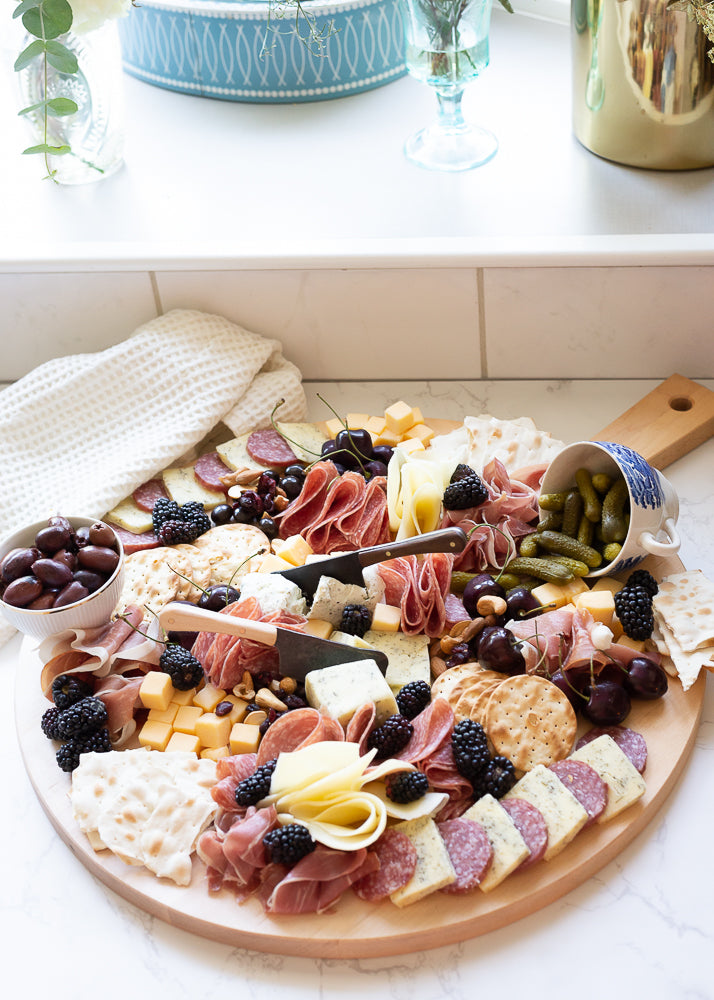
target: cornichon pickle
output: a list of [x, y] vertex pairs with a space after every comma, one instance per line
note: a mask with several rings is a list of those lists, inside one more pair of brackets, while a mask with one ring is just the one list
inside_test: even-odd
[[626, 481], [622, 477], [613, 484], [606, 495], [602, 505], [602, 535], [604, 543], [621, 542], [625, 539], [627, 532], [627, 525], [625, 517], [624, 507], [629, 495]]
[[564, 534], [556, 532], [540, 532], [538, 536], [539, 546], [553, 553], [566, 556], [584, 562], [591, 568], [595, 568], [602, 563], [602, 555], [594, 548], [583, 544], [576, 539]]
[[544, 510], [562, 510], [568, 494], [568, 491], [548, 494], [542, 494], [539, 498], [539, 506]]
[[583, 511], [583, 500], [579, 490], [569, 491], [563, 510], [562, 522], [560, 530], [565, 534], [575, 537], [577, 533]]
[[583, 500], [584, 508], [584, 512], [587, 518], [595, 524], [601, 519], [602, 503], [593, 486], [591, 474], [586, 469], [582, 468], [576, 471], [575, 476], [576, 484]]
[[592, 545], [593, 538], [595, 527], [591, 521], [590, 521], [583, 515], [580, 522], [576, 538], [583, 544], [590, 546]]
[[532, 576], [551, 582], [563, 583], [573, 578], [573, 574], [568, 568], [552, 560], [541, 558], [518, 557], [507, 564], [506, 571], [517, 575]]
[[541, 513], [539, 523], [536, 529], [537, 531], [548, 530], [559, 530], [562, 523], [562, 512], [557, 510], [546, 510]]
[[622, 545], [618, 542], [611, 542], [603, 548], [603, 556], [606, 562], [612, 562], [618, 556], [622, 549]]
[[564, 566], [570, 570], [575, 577], [586, 577], [590, 571], [590, 567], [582, 561], [563, 556], [552, 555], [547, 558]]
[[498, 578], [498, 582], [507, 592], [515, 587], [525, 586], [526, 585], [522, 579], [515, 574], [507, 573], [502, 573]]
[[600, 495], [604, 496], [607, 492], [612, 484], [612, 477], [606, 473], [596, 473], [592, 475], [592, 483], [594, 488]]
[[451, 590], [454, 592], [459, 593], [463, 592], [468, 582], [472, 579], [475, 574], [461, 571], [454, 571], [451, 576]]
[[536, 533], [528, 535], [521, 539], [519, 550], [519, 555], [526, 557], [533, 557], [538, 555], [538, 547]]

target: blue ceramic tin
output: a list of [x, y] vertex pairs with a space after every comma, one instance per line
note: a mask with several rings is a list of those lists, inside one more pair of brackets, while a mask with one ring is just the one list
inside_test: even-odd
[[[398, 0], [304, 0], [303, 7], [326, 37], [320, 53], [300, 39], [294, 29], [296, 8], [271, 0], [173, 0], [144, 0], [119, 22], [125, 71], [146, 82], [180, 92], [226, 100], [259, 103], [283, 103], [321, 101], [380, 87], [406, 73], [402, 19]], [[305, 35], [305, 21], [300, 22], [300, 31]], [[282, 9], [284, 17], [275, 16]]]

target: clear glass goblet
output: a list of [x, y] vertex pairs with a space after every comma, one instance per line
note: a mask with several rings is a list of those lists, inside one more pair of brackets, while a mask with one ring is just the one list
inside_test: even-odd
[[435, 90], [438, 102], [438, 114], [434, 123], [418, 131], [407, 139], [404, 149], [407, 158], [424, 167], [437, 170], [456, 171], [470, 169], [491, 160], [498, 148], [498, 141], [492, 132], [464, 121], [461, 105], [464, 87], [474, 80], [489, 65], [489, 34], [492, 0], [402, 0], [406, 40], [406, 63], [410, 75], [428, 84]]

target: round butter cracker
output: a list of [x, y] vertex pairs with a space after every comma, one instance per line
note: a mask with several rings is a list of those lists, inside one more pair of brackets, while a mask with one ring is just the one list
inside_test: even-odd
[[528, 771], [538, 765], [546, 766], [567, 756], [574, 745], [577, 727], [577, 718], [569, 701], [556, 685], [539, 676], [523, 674], [505, 679], [491, 692], [485, 714], [485, 729], [494, 747], [495, 753], [509, 758], [517, 770]]

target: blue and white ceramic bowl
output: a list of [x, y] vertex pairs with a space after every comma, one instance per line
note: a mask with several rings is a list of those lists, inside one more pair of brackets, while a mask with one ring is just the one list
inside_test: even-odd
[[[326, 39], [320, 54], [310, 49], [294, 30], [296, 8], [276, 0], [141, 0], [128, 17], [119, 20], [124, 68], [128, 73], [152, 84], [180, 92], [231, 101], [258, 103], [312, 102], [344, 96], [379, 87], [406, 74], [404, 33], [399, 0], [304, 0], [302, 7]], [[301, 34], [305, 35], [305, 22], [299, 21]]]
[[581, 441], [566, 447], [550, 464], [545, 474], [541, 488], [542, 493], [560, 492], [573, 488], [577, 470], [585, 467], [591, 474], [605, 473], [613, 477], [623, 475], [628, 485], [630, 512], [629, 529], [617, 559], [592, 571], [588, 577], [611, 575], [630, 570], [650, 555], [670, 557], [676, 554], [681, 544], [676, 528], [679, 511], [678, 497], [670, 482], [637, 452], [630, 448], [614, 442]]

